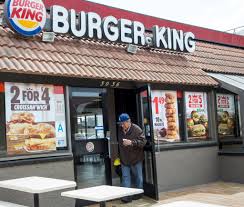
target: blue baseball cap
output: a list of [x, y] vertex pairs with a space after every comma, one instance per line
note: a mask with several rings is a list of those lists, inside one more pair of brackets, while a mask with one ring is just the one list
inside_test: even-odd
[[119, 117], [119, 122], [117, 123], [122, 123], [129, 120], [130, 118], [128, 114], [126, 113], [122, 113]]

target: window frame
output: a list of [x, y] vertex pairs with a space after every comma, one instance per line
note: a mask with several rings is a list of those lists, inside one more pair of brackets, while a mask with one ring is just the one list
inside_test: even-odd
[[[215, 123], [215, 117], [216, 117], [215, 113], [215, 109], [212, 105], [210, 106], [209, 105], [210, 101], [212, 103], [215, 96], [215, 88], [211, 87], [196, 86], [178, 85], [171, 85], [173, 86], [162, 84], [152, 84], [151, 87], [151, 91], [154, 90], [162, 90], [181, 91], [182, 93], [181, 103], [178, 102], [179, 98], [177, 98], [178, 104], [178, 116], [180, 113], [180, 107], [182, 110], [182, 118], [178, 117], [179, 119], [179, 130], [182, 131], [183, 136], [181, 136], [181, 141], [177, 142], [167, 143], [162, 143], [158, 145], [155, 141], [155, 146], [157, 150], [158, 151], [173, 150], [203, 147], [209, 147], [218, 146], [218, 141], [216, 133], [214, 129]], [[206, 140], [192, 141], [191, 142], [187, 141], [187, 125], [185, 120], [186, 114], [185, 102], [184, 93], [185, 91], [190, 92], [205, 92], [207, 93], [208, 115], [209, 128], [209, 132], [210, 138]], [[182, 123], [180, 123], [180, 119], [182, 119]], [[152, 113], [152, 109], [150, 109], [151, 111]]]
[[[200, 143], [209, 141], [213, 141], [215, 139], [211, 136], [212, 132], [212, 128], [210, 124], [208, 123], [211, 123], [213, 117], [210, 116], [211, 112], [211, 107], [209, 106], [210, 96], [211, 96], [209, 91], [205, 91], [191, 90], [185, 90], [183, 91], [184, 107], [184, 120], [185, 138], [187, 143], [193, 143], [195, 142]], [[191, 92], [206, 93], [207, 108], [208, 126], [208, 136], [205, 138], [197, 138], [192, 137], [189, 139], [187, 127], [187, 123], [186, 108], [186, 102], [185, 93], [187, 92]]]
[[11, 82], [15, 83], [30, 84], [52, 85], [55, 86], [55, 85], [62, 86], [64, 90], [64, 111], [65, 115], [66, 133], [66, 140], [67, 146], [63, 147], [57, 147], [55, 151], [46, 152], [42, 152], [26, 154], [20, 154], [8, 155], [7, 149], [6, 124], [6, 118], [5, 95], [5, 91], [1, 92], [0, 95], [0, 103], [3, 102], [3, 106], [1, 106], [0, 105], [0, 109], [2, 107], [2, 117], [4, 118], [0, 118], [0, 124], [2, 121], [2, 132], [0, 129], [0, 137], [4, 137], [5, 143], [5, 151], [3, 152], [4, 156], [0, 156], [0, 164], [1, 166], [1, 162], [12, 161], [21, 161], [25, 162], [25, 161], [34, 159], [43, 158], [50, 158], [50, 160], [55, 159], [58, 157], [70, 157], [72, 154], [71, 144], [70, 129], [70, 122], [69, 115], [70, 117], [69, 104], [69, 95], [68, 86], [62, 84], [46, 83], [27, 82], [22, 82], [12, 80], [14, 81], [1, 81], [0, 83]]
[[[104, 107], [105, 103], [106, 104], [104, 99], [105, 97], [103, 96], [107, 96], [107, 89], [105, 88], [92, 87], [74, 86], [68, 86], [69, 88], [69, 98], [70, 104], [72, 101], [72, 97], [81, 97], [83, 96], [79, 96], [72, 96], [72, 92], [79, 92], [79, 89], [81, 89], [85, 91], [85, 92], [94, 91], [99, 91], [104, 94], [101, 97], [101, 107], [103, 119], [103, 128], [104, 126], [103, 133], [104, 137], [102, 138], [97, 138], [97, 136], [96, 135], [96, 139], [102, 139], [106, 138], [106, 133], [108, 130], [107, 115], [107, 107]], [[87, 115], [85, 115], [85, 121], [86, 139], [80, 139], [86, 141], [90, 139], [87, 139]], [[73, 136], [71, 128], [70, 129], [71, 142], [74, 141], [80, 141], [75, 139], [73, 140], [72, 136]], [[97, 122], [97, 114], [95, 117], [95, 125]], [[72, 117], [70, 115], [70, 123], [72, 123], [71, 121]], [[97, 134], [97, 132], [95, 129], [95, 133]], [[93, 96], [88, 96], [87, 97], [91, 97]], [[78, 90], [75, 90], [76, 89]], [[82, 97], [85, 97], [85, 96]]]

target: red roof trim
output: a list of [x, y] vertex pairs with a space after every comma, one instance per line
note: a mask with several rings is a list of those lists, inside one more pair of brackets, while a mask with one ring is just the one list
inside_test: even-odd
[[115, 16], [117, 18], [125, 18], [138, 21], [143, 22], [147, 29], [151, 29], [153, 25], [165, 26], [173, 28], [187, 32], [189, 31], [193, 32], [198, 40], [203, 40], [211, 42], [240, 47], [244, 47], [244, 36], [237, 35], [218, 31], [210, 29], [200, 27], [172, 21], [146, 15], [120, 9], [91, 2], [83, 0], [70, 0], [66, 1], [60, 0], [43, 0], [47, 8], [53, 5], [60, 5], [65, 7], [68, 9], [74, 9], [77, 11], [92, 11], [97, 13], [103, 17], [111, 15]]

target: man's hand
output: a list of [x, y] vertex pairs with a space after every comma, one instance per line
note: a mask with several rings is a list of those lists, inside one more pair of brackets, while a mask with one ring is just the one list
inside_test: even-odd
[[123, 145], [126, 146], [132, 146], [132, 141], [128, 139], [123, 139]]

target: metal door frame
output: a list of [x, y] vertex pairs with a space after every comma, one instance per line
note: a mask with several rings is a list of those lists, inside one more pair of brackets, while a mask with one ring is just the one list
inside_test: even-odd
[[156, 154], [154, 138], [153, 125], [152, 121], [153, 121], [152, 117], [151, 98], [151, 88], [150, 84], [148, 84], [144, 86], [137, 89], [136, 88], [137, 102], [137, 108], [138, 120], [140, 120], [141, 122], [142, 115], [140, 97], [140, 92], [145, 91], [146, 89], [147, 93], [148, 109], [149, 113], [149, 117], [150, 133], [151, 141], [149, 149], [146, 151], [151, 151], [152, 155], [152, 162], [153, 180], [154, 184], [153, 185], [153, 195], [151, 190], [152, 188], [151, 184], [148, 184], [144, 183], [144, 189], [145, 195], [149, 195], [148, 196], [153, 198], [153, 199], [157, 200], [159, 199], [158, 188], [157, 176], [156, 159]]

